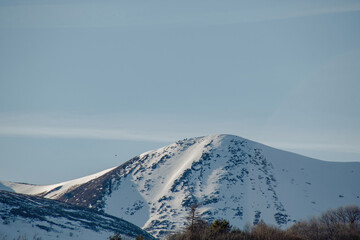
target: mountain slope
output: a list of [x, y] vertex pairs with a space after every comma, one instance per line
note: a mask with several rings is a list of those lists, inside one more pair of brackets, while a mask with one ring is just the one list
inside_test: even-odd
[[[182, 140], [168, 146], [142, 154], [123, 164], [102, 174], [55, 197], [59, 200], [77, 205], [95, 208], [123, 218], [139, 226], [157, 236], [161, 236], [167, 232], [179, 229], [184, 226], [185, 218], [190, 206], [195, 203], [200, 204], [199, 211], [204, 218], [210, 221], [221, 217], [229, 220], [232, 225], [241, 227], [246, 223], [257, 223], [261, 219], [268, 223], [285, 227], [297, 220], [320, 213], [330, 208], [351, 204], [360, 205], [360, 163], [338, 163], [321, 161], [276, 149], [232, 135], [213, 135], [209, 136]], [[60, 190], [54, 189], [39, 195], [51, 198], [51, 192]], [[3, 182], [8, 187], [12, 188], [9, 183]]]
[[66, 193], [85, 183], [97, 178], [114, 169], [115, 168], [112, 168], [87, 176], [73, 180], [51, 185], [38, 185], [23, 183], [16, 183], [12, 182], [0, 181], [0, 190], [11, 191], [24, 194], [34, 195], [41, 196], [47, 198], [53, 199], [57, 199]]
[[105, 214], [100, 213], [86, 208], [82, 208], [52, 200], [26, 195], [18, 194], [5, 191], [0, 191], [0, 239], [16, 239], [25, 236], [28, 238], [45, 239], [107, 239], [115, 233], [120, 233], [124, 239], [134, 239], [140, 234], [149, 239], [154, 239], [142, 230], [134, 225], [121, 219]]

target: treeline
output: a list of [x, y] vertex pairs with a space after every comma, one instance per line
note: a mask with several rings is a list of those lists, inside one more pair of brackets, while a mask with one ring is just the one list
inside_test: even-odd
[[314, 217], [309, 220], [297, 222], [289, 228], [284, 230], [278, 228], [267, 224], [261, 221], [256, 225], [251, 227], [246, 227], [242, 230], [232, 227], [228, 221], [223, 219], [216, 219], [213, 223], [209, 223], [199, 217], [197, 213], [197, 207], [195, 204], [191, 209], [188, 218], [188, 225], [183, 231], [172, 234], [167, 237], [167, 240], [360, 240], [360, 208], [356, 206], [351, 206], [341, 207], [335, 210], [329, 210], [318, 217]]

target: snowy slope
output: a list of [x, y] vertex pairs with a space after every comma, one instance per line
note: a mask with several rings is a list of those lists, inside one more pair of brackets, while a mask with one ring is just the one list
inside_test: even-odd
[[111, 168], [106, 170], [87, 176], [73, 180], [60, 183], [51, 185], [37, 185], [22, 183], [16, 183], [12, 182], [0, 181], [0, 190], [11, 191], [18, 193], [33, 195], [41, 196], [47, 198], [54, 199], [58, 198], [67, 192], [85, 183], [97, 178], [114, 169], [115, 168]]
[[[261, 219], [268, 223], [279, 225], [288, 225], [299, 219], [318, 214], [330, 208], [350, 204], [360, 204], [360, 182], [360, 163], [334, 163], [321, 161], [274, 149], [239, 137], [227, 135], [217, 135], [180, 141], [171, 145], [143, 155], [126, 166], [119, 173], [122, 177], [113, 179], [112, 192], [104, 197], [106, 204], [105, 211], [125, 218], [157, 235], [161, 235], [162, 231], [179, 229], [184, 225], [185, 217], [190, 206], [195, 203], [199, 203], [202, 216], [210, 221], [221, 217], [229, 220], [233, 225], [241, 227], [248, 222], [255, 224]], [[128, 199], [121, 199], [122, 195], [131, 192]], [[120, 209], [118, 203], [122, 202]]]
[[[180, 229], [184, 226], [185, 218], [190, 206], [195, 203], [201, 204], [199, 210], [205, 219], [212, 221], [217, 218], [227, 218], [232, 225], [240, 227], [247, 223], [255, 224], [262, 219], [267, 223], [283, 226], [288, 226], [297, 220], [316, 215], [330, 208], [351, 204], [360, 205], [360, 163], [338, 163], [321, 161], [276, 149], [232, 135], [214, 135], [210, 136], [182, 140], [168, 146], [142, 154], [119, 166], [70, 190], [55, 198], [73, 204], [100, 209], [115, 216], [121, 217], [139, 226], [157, 236], [163, 236], [166, 232]], [[3, 184], [11, 188], [10, 183]]]
[[18, 239], [18, 237], [30, 239], [87, 239], [107, 239], [115, 233], [120, 233], [123, 239], [135, 239], [137, 235], [142, 235], [147, 239], [154, 239], [136, 226], [121, 219], [105, 214], [100, 213], [86, 208], [82, 208], [52, 200], [26, 195], [18, 194], [4, 191], [0, 191], [0, 239]]

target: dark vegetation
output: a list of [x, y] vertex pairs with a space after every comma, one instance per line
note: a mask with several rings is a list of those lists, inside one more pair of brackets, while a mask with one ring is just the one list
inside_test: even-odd
[[329, 210], [318, 217], [314, 217], [309, 220], [298, 222], [286, 230], [280, 229], [274, 226], [268, 225], [261, 221], [257, 224], [253, 226], [247, 226], [242, 230], [232, 227], [228, 221], [223, 219], [216, 219], [213, 223], [209, 223], [199, 217], [197, 213], [197, 207], [195, 204], [191, 209], [187, 219], [188, 221], [187, 227], [182, 231], [169, 235], [166, 240], [360, 240], [360, 208], [356, 206], [341, 207], [335, 210]]

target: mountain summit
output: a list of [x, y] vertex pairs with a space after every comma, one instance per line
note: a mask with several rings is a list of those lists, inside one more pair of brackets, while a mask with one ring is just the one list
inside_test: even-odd
[[225, 218], [234, 226], [241, 227], [247, 223], [255, 224], [261, 220], [280, 226], [287, 226], [298, 220], [317, 214], [331, 208], [351, 204], [360, 204], [360, 163], [343, 163], [327, 162], [276, 149], [234, 135], [212, 135], [208, 136], [181, 140], [162, 148], [144, 153], [119, 166], [88, 177], [50, 186], [41, 186], [2, 182], [4, 188], [9, 188], [16, 192], [31, 194], [56, 199], [73, 204], [97, 209], [124, 219], [137, 225], [159, 237], [170, 231], [180, 230], [184, 226], [189, 208], [194, 204], [199, 204], [199, 213], [205, 219], [212, 221], [217, 218]]

